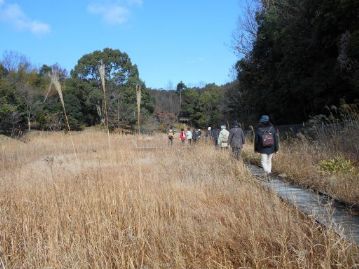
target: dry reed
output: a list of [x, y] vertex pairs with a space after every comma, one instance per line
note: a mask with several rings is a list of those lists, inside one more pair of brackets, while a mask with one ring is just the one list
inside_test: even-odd
[[101, 59], [101, 63], [98, 68], [99, 70], [103, 94], [104, 107], [105, 125], [107, 130], [108, 140], [108, 145], [109, 149], [111, 147], [110, 136], [109, 124], [108, 111], [107, 102], [106, 85], [105, 83], [106, 79], [106, 75], [105, 70], [106, 72], [106, 67], [102, 60]]
[[142, 143], [136, 148], [136, 138], [129, 136], [113, 136], [111, 150], [106, 147], [106, 139], [101, 132], [92, 132], [75, 133], [73, 137], [78, 149], [79, 163], [73, 162], [74, 157], [67, 143], [68, 137], [58, 133], [39, 133], [28, 137], [30, 143], [14, 144], [8, 142], [2, 143], [0, 179], [0, 257], [6, 268], [320, 268], [354, 268], [359, 262], [358, 248], [339, 238], [331, 231], [324, 230], [314, 222], [288, 207], [274, 195], [260, 187], [252, 178], [241, 162], [236, 162], [225, 152], [217, 152], [212, 147], [201, 145], [192, 148], [182, 147], [177, 143], [171, 148], [163, 147], [166, 143], [166, 137], [144, 137], [137, 143]]
[[59, 75], [58, 71], [53, 68], [51, 72], [51, 73], [48, 74], [50, 78], [50, 82], [49, 89], [45, 97], [44, 102], [46, 101], [48, 95], [52, 89], [52, 87], [55, 87], [56, 92], [57, 92], [61, 102], [65, 119], [66, 126], [70, 136], [70, 140], [72, 145], [73, 151], [75, 155], [75, 156], [77, 160], [77, 155], [75, 145], [72, 138], [71, 134], [71, 130], [67, 114], [64, 100], [63, 95], [61, 84], [59, 80]]
[[140, 134], [141, 133], [140, 128], [140, 119], [141, 105], [141, 101], [142, 97], [141, 92], [141, 87], [138, 83], [136, 86], [136, 93], [137, 109], [137, 120], [138, 130], [138, 134]]

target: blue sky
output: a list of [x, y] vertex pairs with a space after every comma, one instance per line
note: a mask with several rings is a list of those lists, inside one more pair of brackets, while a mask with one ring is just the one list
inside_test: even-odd
[[120, 50], [127, 53], [134, 64], [138, 66], [141, 79], [145, 81], [148, 87], [157, 88], [174, 88], [181, 79], [188, 86], [202, 85], [208, 83], [223, 84], [233, 80], [232, 67], [238, 59], [232, 48], [232, 35], [236, 30], [238, 19], [243, 9], [244, 0], [61, 0], [0, 0], [0, 52], [1, 56], [5, 51], [15, 51], [26, 55], [35, 66], [46, 64], [50, 65], [56, 63], [70, 71], [84, 54], [107, 47]]

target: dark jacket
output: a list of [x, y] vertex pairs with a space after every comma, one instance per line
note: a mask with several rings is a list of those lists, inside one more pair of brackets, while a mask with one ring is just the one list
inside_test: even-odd
[[201, 131], [197, 130], [193, 131], [193, 140], [196, 141], [200, 139], [201, 135]]
[[219, 135], [220, 131], [220, 130], [216, 128], [214, 129], [213, 129], [211, 133], [213, 141], [214, 141], [215, 145], [217, 145]]
[[[263, 154], [272, 154], [278, 151], [279, 147], [279, 139], [278, 134], [276, 130], [273, 125], [269, 123], [270, 124], [261, 124], [256, 128], [255, 135], [254, 147], [254, 151]], [[270, 132], [273, 134], [274, 138], [274, 145], [270, 147], [264, 147], [262, 144], [262, 136], [264, 132]]]
[[229, 139], [229, 143], [232, 148], [242, 148], [245, 143], [245, 137], [243, 131], [240, 127], [236, 126], [230, 130]]

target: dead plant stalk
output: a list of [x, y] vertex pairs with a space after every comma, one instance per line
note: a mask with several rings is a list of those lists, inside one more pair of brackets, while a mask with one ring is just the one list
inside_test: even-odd
[[102, 60], [101, 59], [101, 63], [99, 67], [99, 72], [101, 80], [102, 87], [103, 93], [104, 106], [105, 124], [107, 131], [108, 140], [108, 144], [109, 150], [111, 146], [110, 137], [109, 124], [108, 113], [107, 102], [106, 87], [105, 83], [106, 77], [106, 67]]

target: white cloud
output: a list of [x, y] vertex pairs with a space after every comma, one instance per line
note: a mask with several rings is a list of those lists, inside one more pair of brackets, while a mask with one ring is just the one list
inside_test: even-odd
[[45, 23], [30, 19], [26, 15], [18, 4], [5, 4], [5, 0], [0, 0], [0, 21], [8, 23], [14, 26], [19, 30], [29, 31], [35, 34], [39, 35], [49, 33], [51, 30], [50, 25]]
[[129, 15], [129, 10], [125, 7], [118, 4], [92, 4], [88, 6], [88, 10], [90, 13], [102, 16], [103, 20], [107, 23], [112, 24], [121, 24], [125, 23], [128, 19]]
[[123, 24], [127, 22], [131, 14], [130, 9], [136, 7], [142, 6], [144, 0], [128, 0], [106, 1], [103, 0], [98, 2], [87, 5], [87, 11], [92, 14], [100, 15], [105, 22], [109, 24], [118, 25]]

